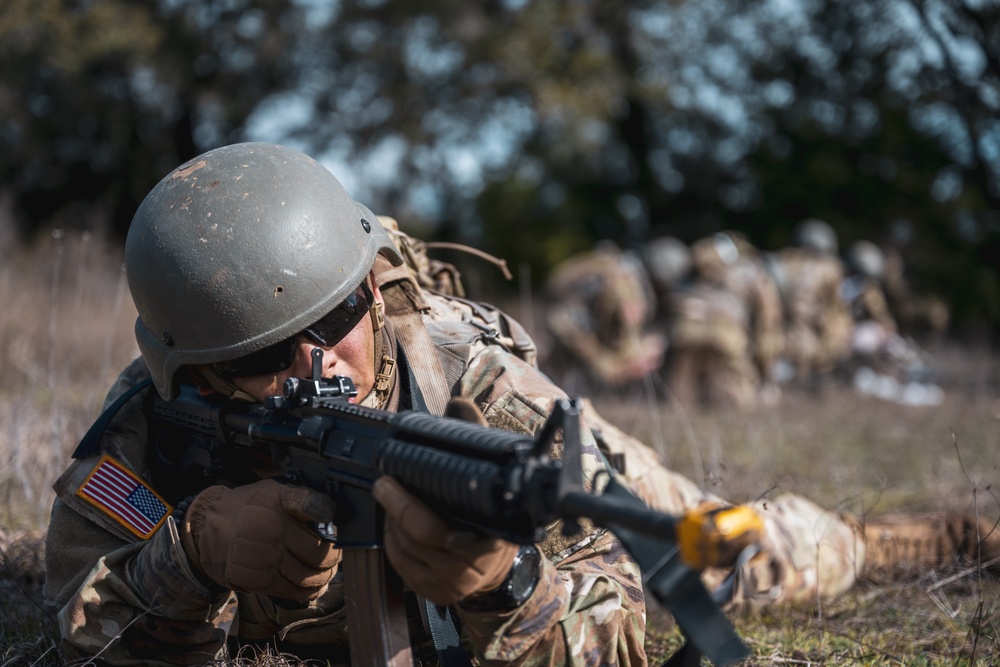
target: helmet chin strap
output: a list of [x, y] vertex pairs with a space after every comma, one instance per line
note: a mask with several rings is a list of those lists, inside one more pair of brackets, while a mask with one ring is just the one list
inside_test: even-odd
[[[389, 348], [386, 343], [385, 321], [382, 302], [374, 301], [369, 310], [369, 315], [372, 323], [374, 343], [373, 365], [375, 380], [372, 391], [360, 401], [360, 405], [376, 408], [381, 408], [387, 401], [391, 391], [395, 372], [395, 360], [388, 354]], [[371, 289], [371, 276], [365, 280]]]
[[204, 365], [197, 368], [202, 377], [215, 391], [228, 397], [229, 398], [254, 403], [258, 400], [242, 390], [230, 380], [223, 378], [214, 371], [210, 365]]

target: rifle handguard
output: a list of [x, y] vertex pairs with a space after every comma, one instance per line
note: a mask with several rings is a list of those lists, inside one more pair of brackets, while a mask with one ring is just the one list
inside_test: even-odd
[[676, 531], [681, 557], [689, 566], [699, 571], [712, 567], [731, 567], [745, 548], [758, 542], [764, 534], [764, 524], [757, 512], [746, 506], [730, 506], [719, 503], [708, 503], [688, 512], [678, 521]]

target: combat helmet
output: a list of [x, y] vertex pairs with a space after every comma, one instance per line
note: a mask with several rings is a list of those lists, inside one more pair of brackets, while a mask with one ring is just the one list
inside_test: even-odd
[[870, 241], [863, 240], [852, 243], [847, 255], [847, 262], [851, 269], [857, 273], [872, 279], [880, 280], [884, 277], [886, 263], [885, 256], [881, 249]]
[[793, 242], [795, 246], [814, 250], [825, 253], [834, 254], [838, 253], [838, 241], [836, 233], [830, 225], [821, 219], [809, 218], [799, 222], [793, 234]]
[[292, 148], [266, 143], [240, 143], [211, 150], [174, 169], [149, 192], [137, 210], [125, 241], [125, 266], [129, 286], [138, 314], [135, 329], [137, 342], [159, 394], [169, 401], [178, 394], [177, 371], [184, 365], [213, 364], [239, 358], [289, 338], [317, 321], [358, 289], [381, 251], [395, 266], [403, 262], [394, 244], [371, 211], [353, 200], [335, 177], [314, 159]]
[[645, 265], [652, 280], [659, 290], [668, 290], [689, 273], [693, 264], [692, 252], [685, 243], [676, 238], [664, 236], [652, 239], [644, 246], [642, 254]]

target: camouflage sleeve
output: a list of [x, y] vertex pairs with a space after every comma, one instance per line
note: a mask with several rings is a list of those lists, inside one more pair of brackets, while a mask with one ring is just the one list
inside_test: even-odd
[[[550, 557], [544, 564], [541, 581], [527, 604], [509, 613], [461, 613], [478, 658], [484, 664], [546, 665], [551, 664], [645, 664], [644, 642], [645, 608], [639, 569], [612, 534], [596, 531], [556, 552], [548, 542], [542, 549]], [[459, 393], [477, 402], [490, 426], [534, 434], [544, 425], [555, 399], [566, 396], [536, 369], [496, 346], [485, 346], [474, 358], [459, 383]], [[596, 471], [605, 465], [590, 431], [582, 430], [585, 485], [592, 486]]]
[[115, 538], [58, 501], [53, 511], [46, 554], [48, 578], [46, 596], [49, 604], [58, 608], [57, 615], [64, 652], [68, 658], [99, 655], [105, 664], [115, 665], [202, 664], [222, 651], [235, 609], [235, 599], [208, 588], [194, 576], [182, 551], [172, 518], [150, 540], [130, 544]]
[[[50, 518], [46, 547], [46, 578], [44, 594], [47, 605], [57, 613], [63, 651], [68, 658], [100, 656], [103, 663], [115, 665], [203, 664], [223, 649], [236, 606], [228, 591], [219, 591], [196, 577], [182, 549], [173, 519], [169, 517], [145, 539], [127, 531], [111, 517], [80, 498], [78, 491], [105, 458], [89, 457], [74, 461], [54, 485], [57, 496]], [[144, 474], [146, 430], [141, 397], [137, 396], [120, 411], [101, 439], [101, 451], [140, 476]], [[145, 366], [135, 362], [124, 371], [108, 395], [107, 404], [144, 377]]]
[[584, 665], [596, 664], [643, 665], [647, 662], [643, 646], [645, 623], [643, 593], [638, 568], [611, 533], [601, 533], [593, 544], [580, 549], [557, 565], [545, 559], [537, 588], [525, 604], [514, 611], [502, 613], [471, 613], [458, 607], [463, 626], [476, 649], [477, 656], [483, 665]]

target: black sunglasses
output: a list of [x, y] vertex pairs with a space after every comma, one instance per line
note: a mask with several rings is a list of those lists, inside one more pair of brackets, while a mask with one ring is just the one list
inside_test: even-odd
[[294, 336], [234, 360], [212, 363], [211, 367], [218, 375], [228, 380], [238, 377], [247, 377], [281, 372], [289, 368], [294, 361], [298, 335], [304, 335], [319, 345], [326, 347], [333, 347], [352, 330], [368, 312], [375, 298], [366, 282], [362, 282], [347, 298], [320, 319]]

